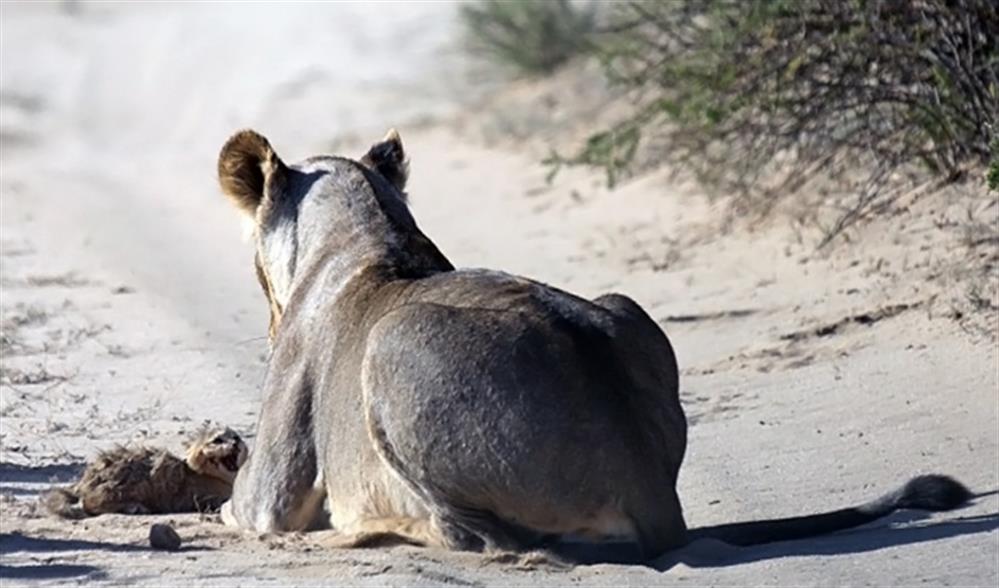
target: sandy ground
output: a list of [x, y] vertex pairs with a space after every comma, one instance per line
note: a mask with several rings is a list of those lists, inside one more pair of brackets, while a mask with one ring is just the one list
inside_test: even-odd
[[[605, 565], [573, 568], [408, 548], [352, 551], [325, 549], [309, 536], [258, 537], [226, 530], [212, 516], [106, 516], [79, 522], [56, 520], [35, 509], [35, 498], [54, 481], [68, 481], [97, 449], [139, 440], [173, 447], [205, 417], [227, 422], [252, 438], [266, 353], [266, 312], [238, 221], [214, 185], [215, 155], [230, 131], [249, 125], [265, 133], [287, 161], [329, 150], [357, 156], [390, 125], [400, 128], [413, 162], [410, 190], [417, 222], [457, 265], [496, 268], [527, 275], [588, 296], [615, 289], [633, 296], [666, 328], [678, 353], [692, 437], [679, 488], [691, 526], [816, 512], [865, 500], [920, 472], [952, 473], [982, 494], [999, 489], [999, 360], [996, 348], [995, 242], [974, 237], [995, 222], [995, 201], [974, 192], [915, 204], [908, 214], [869, 225], [830, 253], [817, 254], [800, 232], [782, 226], [716, 235], [722, 210], [693, 187], [654, 173], [607, 193], [597, 174], [571, 170], [549, 187], [537, 163], [543, 144], [486, 143], [470, 128], [490, 114], [466, 105], [491, 89], [469, 84], [452, 43], [454, 5], [115, 5], [3, 4], [0, 21], [0, 92], [3, 370], [0, 403], [0, 584], [9, 585], [74, 582], [227, 585], [995, 585], [999, 580], [999, 498], [990, 493], [962, 511], [932, 516], [902, 513], [853, 532], [741, 550], [701, 542], [643, 568]], [[147, 549], [148, 526], [171, 521], [186, 542], [182, 552], [168, 553]], [[970, 324], [956, 301], [980, 307]]]

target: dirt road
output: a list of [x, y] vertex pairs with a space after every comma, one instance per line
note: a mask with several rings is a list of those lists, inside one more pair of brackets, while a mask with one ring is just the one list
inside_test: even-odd
[[[974, 199], [926, 215], [872, 224], [854, 243], [821, 256], [780, 227], [713, 238], [719, 209], [694, 189], [653, 174], [608, 193], [594, 173], [571, 171], [549, 187], [530, 149], [485, 148], [474, 134], [456, 134], [450, 120], [470, 116], [462, 104], [483, 88], [468, 87], [453, 41], [454, 5], [91, 5], [3, 3], [0, 24], [0, 230], [2, 257], [3, 376], [0, 397], [0, 576], [5, 586], [26, 583], [118, 583], [430, 585], [651, 585], [704, 584], [995, 585], [999, 577], [999, 501], [993, 493], [960, 512], [925, 517], [904, 513], [862, 529], [820, 539], [741, 550], [698, 543], [647, 568], [602, 565], [570, 569], [403, 548], [379, 551], [341, 551], [322, 548], [306, 536], [258, 537], [227, 531], [210, 517], [103, 517], [80, 522], [56, 521], [33, 507], [37, 494], [55, 480], [67, 480], [99, 449], [130, 440], [175, 446], [205, 417], [225, 422], [252, 436], [266, 351], [267, 314], [237, 217], [216, 189], [214, 172], [216, 152], [231, 131], [249, 125], [266, 134], [287, 161], [330, 150], [355, 156], [391, 126], [399, 128], [412, 159], [410, 191], [416, 220], [456, 265], [490, 267], [524, 274], [587, 296], [615, 289], [637, 298], [667, 331], [678, 353], [692, 437], [679, 488], [691, 526], [814, 512], [866, 500], [917, 473], [945, 471], [984, 493], [999, 489], [999, 356], [992, 338], [968, 333], [937, 311], [941, 283], [927, 277], [937, 262], [960, 247], [958, 235], [932, 228], [967, 207], [989, 215]], [[150, 522], [172, 520], [187, 545], [180, 553], [153, 552], [144, 547]]]

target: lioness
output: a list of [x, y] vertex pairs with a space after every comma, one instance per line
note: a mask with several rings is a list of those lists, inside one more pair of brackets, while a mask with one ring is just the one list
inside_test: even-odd
[[[406, 204], [407, 161], [401, 140], [394, 130], [359, 160], [319, 155], [290, 166], [281, 160], [264, 137], [246, 129], [232, 136], [221, 150], [217, 171], [224, 194], [255, 223], [256, 271], [270, 306], [272, 349], [254, 451], [237, 476], [232, 497], [221, 509], [225, 523], [268, 533], [332, 525], [349, 546], [385, 533], [419, 544], [462, 550], [523, 550], [569, 537], [634, 542], [645, 559], [690, 541], [675, 485], [687, 442], [687, 422], [679, 400], [677, 365], [668, 338], [642, 308], [628, 297], [613, 293], [590, 301], [534, 281], [494, 271], [457, 270], [417, 226]], [[899, 508], [948, 509], [964, 503], [970, 496], [966, 488], [944, 476], [924, 476], [885, 497], [859, 507], [811, 517], [717, 528], [715, 536], [743, 545], [823, 533], [865, 523]]]
[[54, 489], [42, 496], [43, 505], [53, 514], [74, 519], [108, 513], [138, 514], [213, 511], [229, 498], [237, 471], [246, 460], [248, 449], [241, 437], [232, 429], [207, 421], [188, 439], [185, 459], [180, 459], [164, 449], [143, 446], [131, 447], [120, 446], [100, 453], [85, 469], [79, 481], [70, 487]]

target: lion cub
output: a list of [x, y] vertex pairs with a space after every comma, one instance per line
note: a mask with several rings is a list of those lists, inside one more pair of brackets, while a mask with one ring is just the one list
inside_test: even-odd
[[118, 447], [101, 453], [88, 465], [77, 483], [67, 488], [54, 489], [42, 497], [45, 507], [54, 514], [68, 518], [80, 518], [107, 513], [142, 514], [215, 511], [230, 497], [237, 471], [247, 458], [248, 450], [240, 436], [230, 428], [206, 421], [186, 444], [186, 459], [182, 460], [164, 449], [145, 447]]

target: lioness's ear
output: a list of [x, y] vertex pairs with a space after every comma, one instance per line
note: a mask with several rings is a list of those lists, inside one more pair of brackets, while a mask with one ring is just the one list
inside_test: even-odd
[[275, 174], [283, 174], [285, 167], [283, 163], [271, 147], [266, 138], [252, 130], [242, 130], [233, 135], [223, 146], [219, 156], [218, 165], [219, 182], [223, 191], [240, 210], [252, 216], [263, 199], [265, 186], [269, 178]]
[[398, 132], [393, 127], [382, 141], [373, 145], [365, 155], [361, 158], [360, 162], [369, 168], [378, 172], [399, 190], [404, 191], [408, 175], [408, 161]]

